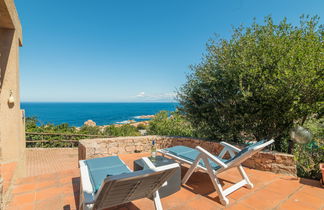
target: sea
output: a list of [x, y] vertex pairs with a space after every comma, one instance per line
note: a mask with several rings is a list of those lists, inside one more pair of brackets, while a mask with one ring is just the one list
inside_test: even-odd
[[81, 127], [86, 120], [93, 120], [98, 125], [123, 124], [130, 122], [139, 122], [149, 119], [141, 119], [140, 116], [147, 115], [153, 115], [163, 110], [170, 111], [175, 111], [179, 104], [170, 102], [166, 103], [162, 102], [130, 103], [71, 103], [37, 102], [21, 102], [21, 108], [25, 110], [26, 117], [37, 117], [39, 124], [52, 124], [56, 125], [64, 123], [67, 123], [71, 126]]

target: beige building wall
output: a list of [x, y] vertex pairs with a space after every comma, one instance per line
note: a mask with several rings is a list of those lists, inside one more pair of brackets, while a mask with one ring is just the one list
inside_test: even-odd
[[[23, 155], [25, 147], [24, 122], [22, 111], [20, 109], [19, 78], [19, 62], [18, 64], [19, 52], [18, 37], [14, 30], [2, 29], [0, 27], [0, 42], [1, 62], [0, 66], [2, 76], [0, 86], [0, 156], [0, 161], [17, 161], [21, 159], [21, 155]], [[7, 103], [10, 96], [14, 98], [15, 102], [11, 104]]]
[[[23, 112], [20, 108], [19, 63], [19, 48], [22, 44], [22, 33], [21, 27], [15, 6], [13, 0], [0, 0], [0, 198], [2, 202], [10, 193], [10, 187], [14, 177], [19, 176], [23, 176], [25, 171], [25, 126], [24, 121], [25, 121]], [[14, 103], [9, 103], [10, 96], [14, 99]]]

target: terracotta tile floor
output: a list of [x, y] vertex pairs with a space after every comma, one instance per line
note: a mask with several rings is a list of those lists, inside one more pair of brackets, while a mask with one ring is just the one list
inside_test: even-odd
[[[324, 209], [324, 189], [320, 188], [319, 181], [303, 179], [250, 169], [245, 169], [248, 175], [255, 186], [252, 190], [242, 188], [229, 195], [230, 203], [229, 209], [301, 209]], [[66, 171], [66, 167], [60, 168], [56, 167], [53, 173], [49, 173], [36, 176], [25, 177], [17, 180], [13, 190], [13, 197], [5, 209], [11, 209], [20, 210], [24, 209], [43, 210], [65, 210], [74, 209], [78, 206], [80, 177], [79, 171], [75, 166], [75, 161], [72, 157], [73, 163], [66, 163], [73, 168]], [[200, 172], [196, 172], [189, 180], [187, 184], [183, 186], [180, 191], [168, 197], [162, 199], [162, 204], [165, 209], [184, 209], [188, 210], [195, 209], [223, 209], [224, 207], [219, 202], [217, 194], [214, 190], [207, 174]], [[153, 202], [148, 199], [141, 199], [130, 203], [112, 209], [154, 209]], [[239, 174], [234, 168], [221, 174], [222, 184], [228, 186], [239, 180]], [[57, 153], [56, 158], [52, 154], [43, 152], [39, 158], [43, 159], [47, 159], [46, 154], [54, 159], [49, 161], [51, 165], [56, 161], [59, 166], [59, 162], [68, 160], [65, 153]], [[131, 168], [133, 168], [133, 161], [149, 154], [131, 154], [129, 155], [120, 155], [121, 159]], [[182, 175], [186, 172], [187, 168], [182, 167]], [[32, 162], [32, 164], [37, 164], [37, 162]], [[46, 164], [44, 167], [49, 168]]]
[[78, 148], [26, 148], [26, 161], [27, 165], [26, 170], [26, 176], [33, 176], [51, 173], [53, 173], [64, 170], [74, 169], [78, 168]]

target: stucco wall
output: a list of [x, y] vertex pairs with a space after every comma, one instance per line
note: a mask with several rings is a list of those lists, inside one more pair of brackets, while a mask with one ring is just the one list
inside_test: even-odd
[[[0, 0], [0, 11], [1, 15], [0, 20], [0, 202], [1, 202], [10, 196], [11, 185], [15, 176], [23, 176], [25, 172], [25, 132], [23, 115], [20, 109], [19, 70], [19, 47], [22, 43], [22, 37], [20, 24], [13, 0]], [[11, 93], [15, 100], [15, 104], [9, 104], [8, 101]]]
[[[135, 137], [121, 137], [101, 139], [97, 139], [81, 140], [79, 144], [79, 160], [122, 154], [128, 154], [138, 152], [150, 152], [151, 142], [155, 138], [157, 149], [165, 148], [178, 145], [182, 145], [194, 148], [199, 145], [215, 155], [219, 154], [223, 147], [217, 142], [205, 141], [207, 140], [181, 137], [152, 136], [151, 136], [139, 136]], [[292, 175], [296, 176], [296, 165], [293, 156], [288, 154], [273, 152], [269, 152], [261, 151], [243, 163], [244, 166], [260, 170]]]
[[[24, 152], [25, 145], [24, 126], [24, 121], [22, 113], [20, 109], [19, 79], [19, 66], [18, 60], [19, 56], [18, 45], [18, 39], [16, 34], [14, 30], [0, 29], [0, 45], [1, 57], [5, 59], [1, 59], [0, 67], [2, 71], [2, 74], [0, 90], [0, 137], [1, 141], [0, 154], [1, 161], [5, 161], [6, 162], [16, 160], [20, 160], [21, 156]], [[8, 99], [10, 96], [11, 92], [15, 100], [15, 104], [8, 104]]]

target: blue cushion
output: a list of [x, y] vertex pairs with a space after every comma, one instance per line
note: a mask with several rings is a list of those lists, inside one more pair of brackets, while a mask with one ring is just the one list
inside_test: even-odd
[[[173, 147], [172, 147], [164, 149], [180, 158], [193, 162], [196, 159], [200, 152], [198, 150], [184, 146], [175, 146]], [[208, 159], [210, 164], [215, 171], [221, 167], [216, 164], [216, 163]], [[198, 164], [204, 167], [205, 167], [205, 165], [203, 161], [201, 160]], [[229, 160], [227, 160], [218, 158], [219, 159], [225, 163]]]
[[118, 175], [123, 173], [127, 173], [131, 172], [124, 163], [120, 160], [118, 156], [112, 156], [108, 157], [98, 158], [86, 160], [85, 162], [88, 167], [89, 171], [90, 179], [94, 190], [96, 193], [99, 189], [104, 180], [107, 176]]
[[180, 154], [189, 152], [193, 150], [194, 149], [184, 146], [176, 146], [168, 148], [164, 149], [175, 154]]
[[108, 157], [98, 158], [90, 159], [85, 161], [88, 166], [91, 170], [96, 169], [104, 168], [107, 167], [111, 167], [117, 165], [123, 165], [123, 163], [119, 158], [118, 156], [110, 156]]
[[247, 146], [244, 148], [239, 152], [235, 155], [236, 156], [230, 159], [231, 160], [233, 160], [237, 158], [243, 154], [253, 149], [257, 146], [261, 145], [261, 144], [265, 143], [265, 140], [260, 140], [262, 141], [259, 141], [248, 146]]
[[[164, 149], [180, 158], [193, 162], [197, 157], [200, 152], [198, 150], [184, 146], [175, 146], [173, 147], [172, 147]], [[226, 164], [242, 155], [243, 154], [253, 149], [253, 148], [262, 144], [265, 143], [265, 140], [260, 140], [262, 141], [257, 142], [246, 147], [236, 154], [235, 157], [231, 158], [229, 160], [217, 158], [219, 159]], [[216, 170], [220, 168], [216, 163], [208, 159], [213, 169]], [[204, 167], [205, 167], [205, 165], [202, 160], [198, 164]]]

